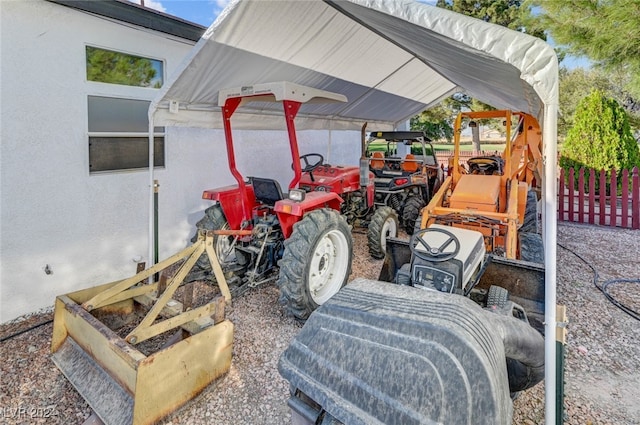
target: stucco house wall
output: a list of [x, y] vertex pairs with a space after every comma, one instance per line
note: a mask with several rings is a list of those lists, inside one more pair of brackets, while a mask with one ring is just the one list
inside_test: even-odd
[[[158, 89], [125, 86], [87, 81], [85, 50], [87, 45], [163, 60], [165, 81], [193, 45], [191, 41], [41, 0], [30, 1], [0, 1], [0, 100], [0, 323], [52, 306], [56, 295], [124, 278], [133, 274], [138, 261], [148, 261], [148, 172], [144, 170], [96, 173], [89, 173], [87, 96], [101, 96], [152, 100]], [[202, 190], [235, 183], [228, 170], [222, 130], [167, 128], [165, 139], [165, 167], [155, 169], [155, 178], [159, 180], [159, 236], [160, 260], [187, 246], [196, 222], [210, 202], [201, 200]], [[238, 167], [243, 174], [277, 178], [285, 190], [292, 175], [287, 133], [275, 131], [243, 131], [236, 134]], [[300, 153], [319, 152], [333, 164], [357, 164], [359, 156], [359, 132], [302, 131], [299, 135]]]

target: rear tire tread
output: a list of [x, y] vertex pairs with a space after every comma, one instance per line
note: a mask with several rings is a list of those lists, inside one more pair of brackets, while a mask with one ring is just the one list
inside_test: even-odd
[[509, 295], [508, 291], [504, 288], [496, 285], [491, 285], [488, 292], [487, 299], [487, 307], [493, 307], [504, 308], [508, 301]]
[[419, 196], [412, 196], [407, 199], [403, 208], [402, 215], [402, 219], [404, 228], [408, 235], [412, 235], [415, 230], [415, 224], [418, 219], [420, 215], [420, 211], [423, 209], [426, 204], [424, 200]]
[[[196, 242], [198, 238], [198, 234], [200, 230], [221, 230], [219, 229], [229, 228], [228, 224], [221, 207], [218, 203], [209, 207], [205, 210], [203, 218], [196, 223], [196, 233], [191, 239], [192, 244]], [[185, 278], [185, 282], [200, 280], [216, 281], [212, 272], [212, 268], [207, 254], [203, 253], [197, 261], [192, 269]], [[216, 236], [213, 242], [215, 247], [218, 235]]]

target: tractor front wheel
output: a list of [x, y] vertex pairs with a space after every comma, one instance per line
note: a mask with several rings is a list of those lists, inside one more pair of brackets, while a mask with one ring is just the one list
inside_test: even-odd
[[387, 237], [396, 237], [398, 232], [398, 220], [396, 212], [390, 207], [387, 206], [376, 209], [369, 224], [367, 233], [369, 252], [372, 257], [376, 259], [381, 259], [385, 257], [386, 251], [386, 241]]
[[284, 305], [288, 312], [301, 321], [305, 321], [314, 310], [328, 300], [346, 284], [351, 270], [352, 250], [352, 239], [350, 229], [344, 218], [337, 212], [331, 209], [319, 209], [309, 213], [300, 221], [294, 225], [292, 234], [284, 243], [284, 254], [279, 263], [280, 273], [277, 284], [280, 290], [280, 303]]

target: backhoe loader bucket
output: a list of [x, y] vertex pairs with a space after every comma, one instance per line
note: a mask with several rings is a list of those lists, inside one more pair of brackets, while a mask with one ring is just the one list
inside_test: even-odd
[[[212, 247], [212, 232], [201, 234], [195, 244], [166, 260], [127, 279], [63, 295], [56, 297], [52, 343], [52, 358], [54, 362], [103, 422], [108, 425], [151, 424], [168, 414], [195, 396], [214, 380], [227, 372], [231, 362], [233, 335], [233, 324], [224, 318], [224, 303], [231, 300], [229, 290]], [[206, 251], [209, 256], [222, 294], [202, 306], [191, 308], [193, 284], [184, 285], [182, 303], [172, 298], [197, 259]], [[155, 283], [145, 283], [147, 279], [185, 258], [173, 277], [167, 281], [163, 276]]]

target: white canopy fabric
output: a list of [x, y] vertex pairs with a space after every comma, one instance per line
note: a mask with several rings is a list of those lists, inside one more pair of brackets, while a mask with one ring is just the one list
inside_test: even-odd
[[[296, 117], [297, 129], [359, 130], [364, 122], [380, 130], [390, 130], [455, 92], [464, 92], [495, 107], [522, 111], [538, 117], [543, 129], [545, 172], [544, 178], [543, 205], [546, 279], [546, 384], [546, 423], [555, 424], [556, 236], [556, 121], [558, 97], [558, 65], [554, 50], [542, 40], [492, 24], [410, 0], [235, 0], [224, 10], [163, 87], [149, 108], [150, 130], [154, 125], [223, 128], [217, 94], [221, 89], [277, 81], [287, 81], [345, 95], [347, 103], [304, 104]], [[234, 129], [282, 129], [284, 124], [280, 104], [253, 103], [234, 114]], [[153, 245], [153, 170], [150, 166], [150, 251]], [[153, 163], [153, 140], [150, 136], [150, 163]]]
[[[299, 129], [326, 129], [330, 119], [332, 129], [360, 129], [365, 119], [378, 129], [390, 129], [455, 92], [462, 91], [498, 108], [509, 108], [542, 117], [544, 105], [557, 98], [557, 61], [553, 49], [542, 40], [472, 18], [412, 1], [372, 0], [330, 1], [308, 0], [286, 1], [253, 1], [232, 2], [207, 31], [160, 93], [152, 107], [156, 124], [222, 128], [216, 93], [223, 88], [283, 80], [343, 94], [350, 100], [344, 105], [304, 105], [295, 123]], [[234, 128], [280, 128], [282, 120], [269, 118], [269, 112], [278, 110], [279, 105], [261, 105], [246, 120], [234, 115]]]

